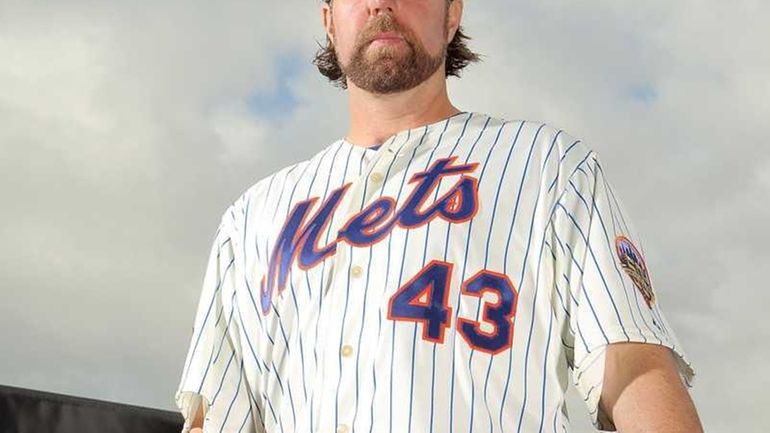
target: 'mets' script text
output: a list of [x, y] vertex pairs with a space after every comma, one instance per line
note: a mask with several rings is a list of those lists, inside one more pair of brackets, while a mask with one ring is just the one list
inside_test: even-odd
[[[427, 170], [415, 173], [409, 180], [409, 184], [416, 184], [400, 208], [395, 209], [396, 200], [387, 196], [380, 197], [352, 216], [342, 227], [333, 241], [322, 247], [318, 246], [320, 236], [330, 222], [338, 205], [352, 183], [347, 183], [331, 192], [315, 213], [308, 212], [319, 198], [313, 197], [296, 203], [284, 223], [270, 256], [267, 275], [263, 275], [260, 282], [261, 311], [267, 316], [276, 286], [279, 293], [284, 289], [289, 269], [296, 263], [302, 270], [308, 270], [336, 252], [337, 243], [343, 241], [351, 245], [360, 247], [375, 244], [387, 236], [397, 226], [406, 229], [422, 226], [435, 218], [441, 218], [452, 223], [461, 223], [471, 220], [478, 210], [478, 179], [468, 174], [475, 170], [478, 163], [454, 164], [457, 155], [445, 158], [437, 159]], [[461, 176], [446, 192], [431, 203], [425, 203], [438, 186], [442, 178], [456, 175]]]

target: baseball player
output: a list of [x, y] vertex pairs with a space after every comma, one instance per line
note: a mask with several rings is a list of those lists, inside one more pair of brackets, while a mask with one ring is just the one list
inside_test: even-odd
[[596, 428], [604, 431], [702, 432], [688, 389], [694, 377], [694, 368], [661, 309], [662, 295], [655, 290], [642, 239], [609, 181], [600, 158], [589, 144], [550, 124], [525, 120], [510, 120], [453, 107], [446, 93], [446, 79], [477, 59], [460, 28], [463, 0], [335, 0], [321, 5], [328, 40], [315, 59], [320, 72], [348, 92], [350, 116], [349, 132], [308, 158], [258, 180], [225, 210], [214, 236], [176, 402], [185, 419], [184, 431], [295, 433], [518, 433], [571, 431], [564, 398], [570, 383], [576, 387]]

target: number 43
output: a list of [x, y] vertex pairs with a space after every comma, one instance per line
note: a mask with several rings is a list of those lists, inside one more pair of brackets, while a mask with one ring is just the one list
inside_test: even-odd
[[[451, 325], [452, 308], [447, 304], [453, 263], [433, 259], [392, 295], [389, 301], [388, 312], [388, 319], [398, 321], [409, 321], [423, 324], [422, 339], [436, 343], [443, 343], [445, 330]], [[494, 355], [511, 347], [513, 334], [513, 318], [515, 314], [518, 294], [507, 275], [484, 269], [464, 281], [461, 286], [461, 294], [481, 298], [485, 292], [494, 292], [497, 296], [497, 301], [493, 303], [486, 302], [483, 306], [482, 318], [493, 326], [492, 331], [483, 331], [479, 321], [463, 318], [457, 320], [457, 331], [473, 349]]]

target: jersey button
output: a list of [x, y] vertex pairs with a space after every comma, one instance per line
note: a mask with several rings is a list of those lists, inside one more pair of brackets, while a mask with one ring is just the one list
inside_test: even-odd
[[357, 277], [361, 275], [363, 271], [361, 267], [357, 265], [356, 265], [352, 267], [351, 272], [354, 277]]
[[343, 424], [339, 424], [337, 428], [337, 433], [348, 433], [349, 429], [347, 425]]
[[370, 179], [374, 182], [380, 183], [383, 179], [383, 175], [382, 174], [378, 172], [375, 172], [371, 174]]
[[341, 350], [341, 353], [343, 357], [348, 357], [352, 355], [353, 351], [353, 350], [352, 346], [348, 345], [344, 345]]

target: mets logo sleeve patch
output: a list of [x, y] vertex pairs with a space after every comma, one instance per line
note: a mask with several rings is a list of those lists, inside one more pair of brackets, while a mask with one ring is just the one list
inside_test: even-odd
[[615, 240], [615, 244], [617, 255], [621, 265], [643, 297], [648, 307], [651, 308], [655, 301], [655, 297], [650, 280], [646, 263], [642, 255], [630, 239], [622, 235], [618, 235]]

